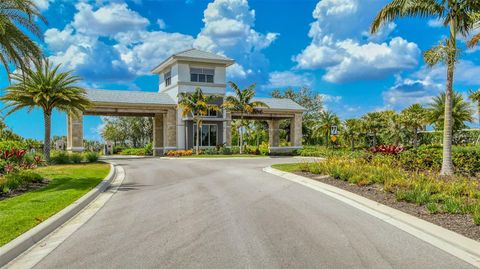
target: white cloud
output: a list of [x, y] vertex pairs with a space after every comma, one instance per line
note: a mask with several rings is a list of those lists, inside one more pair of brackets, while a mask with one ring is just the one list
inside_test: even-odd
[[434, 96], [437, 96], [443, 89], [443, 85], [440, 83], [434, 82], [429, 76], [424, 79], [415, 79], [407, 78], [405, 79], [399, 78], [395, 85], [388, 90], [382, 93], [384, 101], [387, 106], [391, 108], [403, 108], [415, 103], [428, 104]]
[[166, 24], [164, 20], [162, 19], [157, 19], [157, 23], [159, 27], [160, 30], [164, 30], [166, 28]]
[[395, 37], [386, 43], [396, 26], [393, 22], [381, 27], [378, 33], [373, 35], [368, 32], [371, 23], [374, 17], [386, 1], [382, 0], [373, 2], [365, 0], [324, 0], [318, 2], [313, 13], [315, 20], [311, 25], [309, 36], [313, 41], [299, 54], [292, 58], [297, 64], [297, 69], [324, 69], [326, 72], [323, 79], [329, 82], [334, 82], [338, 83], [359, 80], [379, 79], [406, 69], [414, 68], [418, 63], [420, 51], [417, 45], [400, 37]]
[[442, 20], [436, 19], [430, 19], [428, 22], [428, 26], [435, 28], [440, 27], [444, 27], [444, 24]]
[[[471, 61], [467, 60], [460, 60], [458, 64], [456, 65], [454, 79], [456, 83], [460, 83], [469, 86], [480, 86], [480, 66]], [[445, 65], [438, 65], [431, 68], [424, 66], [418, 71], [411, 75], [415, 78], [419, 78], [428, 77], [435, 81], [439, 82], [444, 84], [446, 79], [446, 69]]]
[[35, 0], [33, 1], [38, 8], [39, 9], [42, 11], [47, 10], [49, 8], [50, 2], [53, 2], [53, 0]]
[[[236, 60], [243, 69], [249, 69], [256, 72], [253, 68], [261, 68], [267, 61], [261, 50], [271, 45], [278, 37], [278, 33], [259, 33], [254, 29], [255, 11], [250, 8], [247, 0], [215, 0], [206, 7], [203, 20], [204, 25], [194, 42], [194, 47], [200, 49], [228, 56]], [[244, 74], [238, 66], [232, 68], [230, 74], [238, 74], [240, 78], [244, 77]]]
[[112, 3], [94, 10], [92, 6], [86, 3], [80, 3], [76, 4], [77, 12], [71, 25], [75, 28], [78, 33], [87, 35], [112, 36], [118, 33], [132, 31], [137, 31], [145, 29], [145, 27], [149, 25], [149, 21], [136, 12], [129, 9], [126, 3]]
[[292, 87], [311, 86], [313, 82], [312, 76], [308, 74], [299, 74], [289, 71], [276, 71], [269, 74], [269, 78], [268, 87], [271, 88]]

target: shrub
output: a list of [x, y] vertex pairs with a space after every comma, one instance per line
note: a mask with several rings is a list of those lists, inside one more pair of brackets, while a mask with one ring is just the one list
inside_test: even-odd
[[71, 162], [75, 163], [76, 164], [81, 163], [83, 159], [83, 158], [82, 154], [78, 153], [73, 153], [69, 155]]
[[43, 180], [42, 176], [38, 174], [31, 171], [19, 171], [21, 172], [13, 173], [5, 175], [2, 181], [0, 181], [0, 189], [3, 193], [7, 193], [13, 190], [26, 185], [29, 183], [40, 182]]
[[17, 141], [11, 141], [8, 140], [4, 141], [0, 141], [0, 151], [3, 152], [7, 150], [16, 149], [21, 149], [26, 150], [28, 149], [26, 143]]
[[207, 148], [202, 151], [202, 154], [209, 155], [215, 155], [219, 154], [219, 150], [218, 152], [217, 149], [214, 147], [210, 147], [212, 148]]
[[64, 151], [53, 151], [52, 154], [50, 162], [53, 164], [68, 164], [71, 162], [70, 157], [68, 152]]
[[172, 151], [168, 151], [166, 155], [169, 157], [174, 157], [189, 156], [193, 155], [193, 150], [170, 150]]
[[404, 151], [404, 148], [399, 146], [391, 145], [382, 145], [374, 147], [373, 147], [369, 149], [369, 152], [374, 153], [392, 154], [395, 155], [400, 153]]
[[144, 148], [127, 148], [120, 152], [121, 155], [131, 155], [144, 156], [148, 155], [146, 149]]
[[153, 153], [153, 144], [151, 143], [149, 143], [145, 145], [144, 148], [146, 154], [144, 155], [152, 155]]
[[127, 148], [128, 147], [122, 146], [114, 146], [113, 151], [114, 154], [118, 154]]
[[93, 152], [92, 151], [84, 153], [84, 157], [86, 161], [90, 163], [97, 162], [99, 158], [99, 154], [97, 152]]
[[226, 155], [231, 155], [232, 153], [232, 152], [231, 148], [225, 147], [221, 147], [219, 151], [221, 154]]

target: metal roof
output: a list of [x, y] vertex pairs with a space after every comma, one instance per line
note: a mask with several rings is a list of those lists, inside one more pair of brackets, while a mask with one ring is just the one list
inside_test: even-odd
[[176, 102], [167, 94], [155, 92], [132, 91], [124, 90], [98, 90], [88, 89], [87, 92], [87, 96], [92, 102], [105, 103], [114, 103], [137, 104], [146, 104], [169, 105], [176, 105]]
[[151, 70], [154, 73], [159, 71], [170, 64], [176, 59], [180, 59], [192, 61], [219, 63], [225, 64], [228, 66], [232, 65], [235, 61], [227, 57], [209, 52], [204, 51], [192, 48], [192, 49], [187, 50], [176, 53], [172, 55], [163, 61], [161, 63]]
[[268, 107], [270, 109], [288, 110], [305, 111], [306, 109], [295, 102], [293, 100], [285, 98], [256, 98], [252, 99], [255, 101], [259, 101], [265, 103]]

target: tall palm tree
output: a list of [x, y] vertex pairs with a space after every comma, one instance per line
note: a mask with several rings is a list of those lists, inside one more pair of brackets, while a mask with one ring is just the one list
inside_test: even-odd
[[350, 140], [351, 148], [353, 152], [355, 149], [355, 138], [359, 135], [361, 126], [360, 125], [360, 120], [358, 119], [348, 119], [343, 122], [343, 136], [348, 140]]
[[42, 61], [42, 53], [38, 45], [25, 33], [21, 30], [26, 30], [38, 38], [42, 37], [41, 31], [36, 23], [36, 17], [46, 23], [45, 19], [41, 14], [38, 8], [33, 0], [0, 0], [0, 61], [10, 75], [11, 71], [9, 65], [11, 64], [23, 70], [27, 68], [30, 63]]
[[338, 116], [334, 113], [329, 111], [323, 110], [325, 111], [320, 112], [318, 121], [314, 127], [314, 132], [316, 136], [324, 136], [326, 140], [326, 145], [328, 148], [331, 134], [331, 130], [332, 126], [337, 125], [337, 127], [340, 123], [340, 120]]
[[402, 125], [407, 129], [412, 131], [413, 137], [413, 146], [416, 147], [418, 146], [418, 132], [423, 129], [427, 122], [427, 111], [422, 105], [417, 103], [412, 105], [405, 109], [400, 113]]
[[85, 89], [74, 85], [81, 80], [79, 77], [72, 75], [72, 71], [63, 72], [59, 71], [60, 65], [52, 66], [48, 60], [43, 61], [45, 62], [35, 64], [35, 69], [28, 69], [24, 70], [23, 74], [16, 73], [12, 74], [12, 80], [19, 82], [9, 86], [6, 90], [6, 94], [0, 98], [6, 104], [5, 109], [9, 109], [7, 115], [24, 108], [28, 108], [29, 113], [37, 106], [43, 110], [45, 130], [44, 137], [44, 156], [47, 162], [50, 160], [51, 115], [54, 109], [78, 116], [91, 104], [86, 95]]
[[187, 93], [183, 92], [178, 95], [179, 98], [178, 105], [182, 110], [182, 116], [185, 117], [191, 114], [193, 116], [193, 120], [196, 124], [196, 147], [195, 145], [196, 155], [200, 154], [199, 153], [199, 146], [200, 142], [199, 138], [200, 134], [200, 129], [202, 128], [203, 118], [208, 115], [208, 111], [218, 111], [221, 109], [216, 105], [211, 103], [219, 96], [211, 95], [205, 95], [201, 89], [202, 88], [197, 87], [193, 93]]
[[255, 94], [255, 83], [244, 89], [240, 89], [234, 82], [230, 81], [229, 84], [233, 90], [235, 95], [233, 96], [227, 96], [223, 104], [224, 108], [230, 111], [240, 113], [240, 130], [239, 134], [240, 138], [240, 154], [244, 153], [243, 152], [243, 136], [244, 116], [257, 112], [257, 107], [268, 107], [264, 102], [258, 101], [252, 101]]
[[[458, 35], [468, 36], [471, 31], [478, 26], [480, 7], [479, 1], [474, 0], [394, 0], [382, 9], [373, 21], [371, 28], [372, 33], [377, 32], [383, 24], [393, 21], [400, 17], [421, 17], [426, 18], [435, 17], [443, 22], [444, 26], [449, 27], [449, 35], [444, 44], [435, 47], [425, 52], [424, 57], [428, 65], [432, 66], [441, 61], [445, 62], [447, 67], [447, 76], [445, 106], [444, 127], [443, 160], [441, 172], [442, 175], [453, 175], [452, 150], [452, 127], [453, 122], [452, 113], [452, 104], [454, 73], [455, 66], [459, 53], [456, 42]], [[470, 42], [472, 46], [476, 43], [475, 38]]]
[[[473, 116], [472, 116], [474, 112], [470, 104], [464, 100], [462, 95], [460, 93], [454, 92], [452, 102], [452, 110], [453, 122], [452, 126], [453, 132], [460, 130], [466, 127], [465, 122], [473, 122]], [[444, 128], [444, 115], [446, 94], [443, 91], [440, 95], [433, 98], [433, 102], [429, 106], [429, 110], [428, 117], [429, 123], [434, 124], [436, 129], [441, 130]]]
[[[479, 129], [480, 127], [480, 89], [478, 89], [475, 91], [470, 90], [469, 93], [469, 97], [472, 101], [476, 102], [477, 108], [477, 112], [479, 124]], [[480, 32], [479, 34], [479, 39], [480, 37]]]

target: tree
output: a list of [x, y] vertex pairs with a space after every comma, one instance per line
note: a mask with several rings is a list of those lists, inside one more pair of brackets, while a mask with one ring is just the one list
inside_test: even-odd
[[332, 112], [328, 111], [323, 111], [319, 113], [319, 120], [315, 126], [314, 127], [314, 132], [316, 136], [324, 136], [326, 140], [326, 145], [328, 148], [331, 134], [331, 130], [332, 126], [340, 124], [340, 120], [336, 114]]
[[[470, 90], [469, 93], [469, 98], [474, 102], [476, 102], [477, 108], [477, 113], [479, 125], [479, 129], [480, 127], [480, 89], [478, 89], [475, 91]], [[479, 37], [480, 39], [480, 35], [479, 33]]]
[[[466, 127], [465, 122], [473, 122], [473, 110], [468, 102], [464, 101], [463, 97], [460, 93], [454, 92], [452, 100], [452, 112], [453, 122], [452, 126], [453, 132], [458, 131]], [[429, 106], [429, 113], [428, 117], [429, 123], [434, 124], [436, 130], [442, 130], [444, 127], [444, 115], [446, 94], [443, 91], [440, 95], [433, 98], [433, 102]]]
[[2, 0], [0, 3], [0, 60], [8, 74], [12, 73], [9, 67], [10, 63], [24, 71], [31, 63], [39, 63], [42, 58], [42, 53], [38, 45], [25, 33], [21, 30], [27, 30], [36, 37], [41, 38], [41, 31], [35, 22], [37, 18], [46, 23], [45, 18], [41, 15], [40, 11], [33, 0]]
[[[372, 34], [378, 32], [383, 24], [393, 21], [400, 17], [416, 17], [429, 18], [434, 17], [443, 22], [444, 26], [449, 27], [449, 35], [444, 44], [439, 45], [425, 52], [424, 57], [427, 64], [432, 66], [440, 62], [445, 62], [447, 67], [447, 76], [444, 118], [443, 160], [441, 172], [442, 175], [453, 175], [452, 150], [452, 132], [453, 128], [452, 107], [454, 71], [459, 52], [456, 43], [458, 35], [467, 36], [476, 27], [479, 20], [480, 8], [479, 1], [473, 0], [393, 0], [382, 9], [372, 23], [371, 30]], [[480, 38], [477, 34], [468, 44], [474, 46]]]
[[196, 124], [196, 154], [199, 155], [199, 135], [200, 137], [199, 130], [201, 129], [203, 121], [203, 117], [207, 116], [209, 111], [218, 111], [221, 109], [216, 105], [211, 103], [214, 99], [219, 97], [212, 95], [205, 95], [201, 89], [197, 87], [194, 93], [187, 93], [183, 92], [179, 94], [179, 100], [178, 105], [182, 110], [182, 116], [185, 117], [189, 116], [190, 114], [193, 116], [193, 120]]
[[362, 117], [362, 126], [365, 131], [367, 136], [371, 135], [373, 139], [373, 146], [375, 147], [377, 144], [378, 140], [378, 136], [383, 128], [385, 128], [386, 124], [385, 117], [384, 117], [382, 112], [371, 112], [369, 113], [368, 113]]
[[59, 71], [60, 65], [52, 67], [49, 61], [45, 60], [44, 62], [35, 65], [35, 69], [31, 69], [25, 70], [23, 74], [17, 73], [12, 75], [13, 80], [18, 82], [7, 87], [5, 95], [0, 98], [6, 104], [5, 108], [8, 109], [7, 115], [24, 108], [28, 108], [29, 113], [37, 106], [43, 110], [45, 130], [44, 137], [44, 156], [46, 161], [50, 160], [51, 115], [54, 109], [78, 116], [91, 104], [86, 95], [85, 89], [74, 85], [81, 80], [79, 77], [72, 75], [72, 71], [63, 72]]
[[355, 141], [356, 137], [360, 134], [361, 123], [359, 119], [348, 119], [343, 122], [343, 130], [342, 134], [346, 139], [350, 141], [352, 151], [356, 150], [355, 149]]
[[230, 111], [240, 113], [240, 133], [239, 131], [240, 139], [240, 154], [244, 153], [243, 152], [243, 136], [244, 116], [250, 114], [257, 112], [256, 108], [261, 107], [268, 107], [264, 102], [256, 101], [252, 101], [255, 94], [255, 83], [246, 88], [242, 90], [233, 82], [231, 81], [228, 83], [233, 90], [235, 95], [233, 96], [227, 96], [223, 104], [223, 107]]
[[418, 146], [418, 132], [423, 129], [427, 122], [427, 110], [420, 104], [413, 104], [402, 111], [400, 115], [402, 123], [404, 127], [412, 132], [413, 136], [413, 146], [416, 147]]

